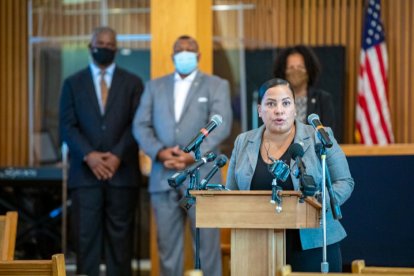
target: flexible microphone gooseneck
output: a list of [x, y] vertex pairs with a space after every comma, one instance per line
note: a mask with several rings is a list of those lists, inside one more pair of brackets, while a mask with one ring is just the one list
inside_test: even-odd
[[206, 186], [211, 179], [217, 172], [220, 169], [218, 168], [222, 168], [227, 162], [228, 158], [223, 154], [222, 154], [218, 156], [215, 161], [213, 167], [210, 171], [206, 176], [205, 178], [201, 180], [200, 185], [200, 189], [204, 190], [205, 188], [206, 190]]
[[174, 173], [168, 180], [169, 185], [174, 188], [181, 186], [186, 179], [188, 175], [192, 173], [200, 167], [205, 164], [212, 161], [216, 159], [216, 154], [212, 152], [207, 152], [202, 158], [186, 168], [185, 170]]
[[191, 142], [182, 150], [187, 153], [188, 153], [195, 150], [210, 133], [212, 131], [217, 127], [221, 125], [223, 120], [221, 115], [216, 114], [212, 116], [210, 121], [205, 127], [201, 128], [199, 132], [196, 136], [192, 138]]
[[302, 159], [304, 155], [304, 151], [302, 146], [297, 143], [295, 143], [290, 146], [288, 150], [290, 154], [292, 159], [294, 159], [298, 167], [299, 173], [298, 171], [297, 177], [300, 181], [301, 187], [300, 187], [304, 197], [310, 196], [314, 196], [315, 195], [317, 191], [317, 187], [313, 178], [313, 176], [306, 174], [306, 167]]

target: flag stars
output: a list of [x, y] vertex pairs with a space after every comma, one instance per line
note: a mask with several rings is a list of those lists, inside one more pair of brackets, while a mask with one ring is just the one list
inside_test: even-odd
[[364, 31], [363, 46], [365, 48], [371, 47], [380, 43], [385, 39], [383, 33], [384, 29], [381, 22], [381, 13], [380, 9], [378, 9], [376, 4], [379, 3], [379, 0], [372, 1], [370, 0], [368, 7], [366, 8], [365, 15]]

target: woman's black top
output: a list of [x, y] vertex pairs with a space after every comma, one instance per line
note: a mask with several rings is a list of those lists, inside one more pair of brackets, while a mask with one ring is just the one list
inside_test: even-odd
[[[294, 271], [301, 271], [316, 272], [320, 271], [320, 262], [322, 251], [322, 247], [307, 250], [303, 250], [301, 244], [299, 229], [286, 229], [286, 263], [290, 264]], [[265, 163], [259, 151], [258, 159], [254, 174], [251, 182], [251, 186], [250, 190], [271, 190], [272, 188], [271, 184], [274, 177], [268, 170], [268, 164]], [[327, 253], [330, 264], [330, 271], [335, 272], [342, 272], [342, 263], [340, 247], [339, 243], [332, 244], [327, 247]], [[283, 190], [294, 190], [293, 183], [290, 174], [286, 181], [286, 182], [277, 181], [278, 186], [281, 186]], [[279, 159], [289, 165], [291, 157], [287, 150]]]
[[[250, 190], [272, 190], [272, 181], [274, 178], [270, 172], [268, 168], [269, 164], [265, 163], [261, 155], [260, 150], [258, 154], [258, 159], [257, 163], [251, 183]], [[281, 187], [284, 190], [294, 190], [293, 183], [290, 174], [286, 181], [284, 182], [277, 180], [277, 185]], [[288, 150], [279, 158], [289, 166], [291, 157]]]

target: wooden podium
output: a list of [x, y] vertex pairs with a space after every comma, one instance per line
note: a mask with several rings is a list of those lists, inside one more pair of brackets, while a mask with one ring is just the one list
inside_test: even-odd
[[299, 202], [301, 193], [296, 191], [282, 191], [282, 211], [278, 214], [275, 209], [275, 205], [270, 203], [271, 191], [191, 191], [192, 195], [196, 197], [196, 227], [203, 228], [231, 228], [231, 275], [273, 275], [286, 263], [285, 256], [285, 229], [315, 228], [320, 226], [320, 215], [321, 205], [313, 198], [306, 198], [304, 202]]

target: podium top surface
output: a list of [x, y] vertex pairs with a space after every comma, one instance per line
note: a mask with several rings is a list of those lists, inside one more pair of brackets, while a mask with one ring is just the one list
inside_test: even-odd
[[[252, 190], [254, 191], [246, 190], [232, 190], [228, 191], [224, 190], [223, 191], [209, 190], [191, 190], [190, 194], [197, 197], [198, 196], [267, 196], [271, 197], [272, 191], [260, 190]], [[316, 199], [312, 197], [305, 197], [305, 201], [317, 209], [321, 209], [322, 205]], [[299, 197], [303, 194], [299, 191], [280, 191], [281, 196], [284, 197], [291, 196], [295, 196]]]
[[314, 197], [308, 197], [304, 200], [300, 200], [301, 192], [297, 191], [281, 191], [282, 201], [281, 206], [282, 210], [278, 212], [275, 204], [270, 203], [271, 195], [271, 191], [214, 191], [189, 191], [196, 199], [196, 226], [206, 228], [228, 228], [251, 229], [287, 229], [316, 228], [320, 226], [319, 222], [321, 206]]

